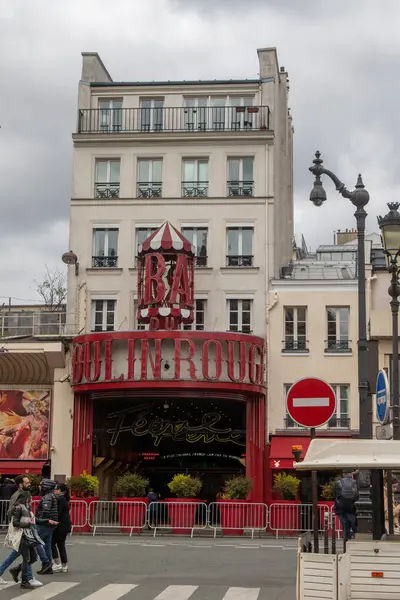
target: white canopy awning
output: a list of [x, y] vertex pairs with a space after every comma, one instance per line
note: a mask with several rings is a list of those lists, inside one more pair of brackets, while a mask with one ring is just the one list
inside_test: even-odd
[[350, 469], [400, 469], [400, 441], [372, 440], [331, 440], [326, 438], [312, 440], [306, 454], [304, 461], [294, 464], [295, 469], [300, 470], [309, 470]]

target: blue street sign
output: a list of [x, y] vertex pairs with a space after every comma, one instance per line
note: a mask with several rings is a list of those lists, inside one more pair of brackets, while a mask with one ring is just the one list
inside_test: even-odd
[[376, 388], [376, 413], [378, 421], [382, 425], [386, 424], [388, 419], [389, 413], [389, 386], [387, 376], [385, 370], [380, 370], [377, 377]]

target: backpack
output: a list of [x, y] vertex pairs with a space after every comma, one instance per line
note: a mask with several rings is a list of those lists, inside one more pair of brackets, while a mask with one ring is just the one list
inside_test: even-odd
[[343, 478], [340, 482], [340, 489], [339, 500], [341, 507], [345, 510], [350, 512], [353, 508], [358, 496], [358, 492], [357, 483], [353, 479], [347, 478]]

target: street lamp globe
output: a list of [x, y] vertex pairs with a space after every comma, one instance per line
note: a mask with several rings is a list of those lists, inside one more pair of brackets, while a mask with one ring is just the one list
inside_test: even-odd
[[389, 212], [384, 217], [378, 216], [378, 222], [381, 232], [382, 241], [385, 253], [390, 261], [391, 258], [394, 259], [399, 256], [400, 252], [400, 214], [398, 210], [400, 203], [393, 202], [395, 203], [388, 203]]
[[327, 196], [321, 180], [319, 176], [317, 176], [314, 182], [314, 186], [310, 194], [310, 201], [314, 203], [315, 206], [320, 206], [327, 200]]

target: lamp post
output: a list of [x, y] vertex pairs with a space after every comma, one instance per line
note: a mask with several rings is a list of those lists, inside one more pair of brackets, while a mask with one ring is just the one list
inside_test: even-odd
[[388, 269], [391, 276], [391, 281], [388, 292], [391, 299], [390, 303], [392, 315], [392, 379], [391, 384], [392, 396], [391, 401], [393, 429], [393, 440], [400, 440], [400, 419], [399, 396], [399, 365], [398, 332], [399, 302], [400, 291], [399, 274], [400, 269], [399, 265], [400, 249], [400, 214], [398, 210], [400, 203], [388, 203], [389, 212], [383, 217], [378, 216], [378, 223], [381, 230], [384, 251], [387, 257]]
[[[372, 439], [372, 417], [368, 379], [367, 340], [366, 301], [365, 268], [365, 223], [367, 214], [365, 208], [369, 201], [369, 194], [363, 183], [361, 175], [359, 175], [354, 191], [348, 191], [346, 187], [334, 173], [324, 167], [320, 152], [316, 151], [313, 165], [309, 169], [315, 176], [314, 186], [310, 194], [310, 200], [317, 206], [321, 206], [327, 198], [321, 179], [321, 175], [327, 175], [334, 183], [337, 191], [354, 205], [356, 209], [354, 214], [356, 218], [358, 251], [357, 253], [358, 289], [358, 380], [359, 402], [359, 438], [364, 439]], [[359, 533], [372, 533], [372, 506], [370, 494], [371, 482], [370, 472], [362, 471], [359, 475], [359, 487], [360, 497], [357, 503], [358, 525]]]

